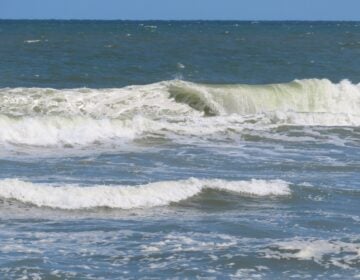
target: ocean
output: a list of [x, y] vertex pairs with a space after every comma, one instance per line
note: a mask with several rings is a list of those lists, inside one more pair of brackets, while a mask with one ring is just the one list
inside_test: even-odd
[[360, 277], [360, 22], [255, 22], [209, 21], [21, 21], [1, 20], [0, 25], [0, 279], [354, 279]]

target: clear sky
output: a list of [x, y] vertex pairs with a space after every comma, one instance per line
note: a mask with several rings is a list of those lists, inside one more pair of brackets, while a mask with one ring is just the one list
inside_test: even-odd
[[173, 20], [186, 19], [255, 20], [360, 20], [360, 0], [0, 0], [0, 19], [140, 19], [175, 19]]

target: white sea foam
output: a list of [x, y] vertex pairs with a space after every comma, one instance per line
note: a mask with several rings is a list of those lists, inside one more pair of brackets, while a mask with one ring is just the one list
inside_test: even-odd
[[0, 89], [0, 143], [8, 144], [44, 146], [85, 145], [99, 142], [155, 136], [176, 139], [190, 137], [219, 139], [230, 138], [239, 138], [243, 130], [261, 130], [283, 125], [322, 126], [360, 126], [360, 86], [345, 80], [336, 85], [328, 80], [309, 79], [311, 80], [298, 80], [291, 83], [253, 86], [247, 85], [205, 85], [175, 80], [140, 86], [132, 86], [116, 89], [65, 89], [59, 90], [43, 88], [8, 88]]
[[23, 42], [30, 44], [34, 43], [38, 43], [42, 41], [38, 39], [35, 40], [26, 40]]
[[360, 244], [356, 239], [351, 242], [347, 241], [318, 239], [305, 239], [295, 238], [291, 240], [282, 241], [272, 244], [269, 248], [264, 251], [266, 258], [281, 259], [311, 260], [321, 265], [324, 265], [328, 267], [331, 265], [346, 269], [349, 268], [354, 267], [360, 262]]
[[184, 115], [193, 115], [195, 110], [215, 115], [229, 115], [234, 114], [244, 116], [263, 114], [269, 114], [286, 122], [293, 123], [291, 118], [286, 119], [287, 114], [312, 114], [316, 116], [343, 115], [360, 117], [359, 111], [360, 103], [360, 84], [353, 84], [345, 79], [337, 85], [327, 80], [308, 79], [310, 80], [297, 80], [293, 82], [284, 84], [256, 85], [208, 85], [198, 84], [176, 80], [141, 86], [132, 86], [116, 89], [68, 89], [58, 90], [46, 88], [6, 88], [0, 89], [0, 113], [16, 116], [43, 115], [60, 115], [65, 116], [84, 115], [96, 118], [128, 118], [140, 113], [150, 117], [156, 117]]
[[85, 187], [74, 185], [59, 186], [44, 184], [35, 184], [14, 179], [6, 179], [0, 181], [0, 197], [7, 199], [14, 199], [26, 203], [30, 203], [39, 207], [43, 206], [62, 209], [80, 209], [98, 207], [105, 207], [127, 209], [138, 208], [142, 208], [167, 205], [174, 202], [178, 202], [189, 198], [201, 193], [205, 189], [211, 189], [232, 192], [248, 196], [275, 196], [290, 195], [291, 191], [287, 182], [280, 180], [275, 180], [227, 181], [218, 179], [206, 180], [191, 178], [187, 180], [171, 181], [164, 181], [135, 186], [89, 186]]
[[87, 145], [99, 142], [108, 141], [112, 139], [125, 140], [134, 139], [136, 135], [141, 133], [143, 127], [145, 126], [140, 118], [137, 122], [135, 119], [130, 123], [125, 120], [118, 120], [104, 119], [96, 120], [85, 117], [80, 117], [66, 118], [53, 116], [45, 117], [33, 117], [18, 119], [14, 119], [4, 116], [0, 116], [0, 126], [1, 130], [0, 137], [0, 143], [6, 144], [7, 143], [19, 145], [46, 146], [60, 146]]

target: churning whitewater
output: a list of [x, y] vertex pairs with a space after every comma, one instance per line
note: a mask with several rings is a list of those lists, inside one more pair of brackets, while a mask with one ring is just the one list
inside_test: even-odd
[[360, 85], [344, 80], [337, 85], [328, 80], [309, 79], [307, 80], [296, 80], [290, 83], [262, 85], [211, 85], [199, 84], [177, 80], [161, 82], [142, 86], [132, 86], [116, 89], [90, 89], [86, 88], [57, 90], [48, 88], [4, 88], [0, 90], [0, 144], [5, 145], [58, 146], [88, 145], [95, 143], [105, 143], [111, 141], [120, 142], [149, 137], [160, 137], [172, 140], [187, 137], [204, 137], [208, 139], [241, 134], [244, 129], [263, 129], [285, 125], [316, 126], [360, 126]]
[[41, 207], [49, 207], [63, 209], [79, 209], [99, 207], [104, 207], [125, 209], [142, 208], [167, 205], [173, 202], [177, 202], [187, 199], [200, 193], [206, 189], [231, 192], [240, 194], [247, 196], [279, 196], [290, 195], [289, 183], [281, 180], [275, 180], [227, 181], [218, 179], [210, 180], [191, 178], [187, 180], [173, 181], [165, 181], [136, 186], [78, 186], [74, 185], [60, 186], [55, 186], [40, 184], [34, 184], [14, 179], [6, 179], [0, 181], [0, 198], [7, 199], [13, 199], [25, 203], [29, 203]]

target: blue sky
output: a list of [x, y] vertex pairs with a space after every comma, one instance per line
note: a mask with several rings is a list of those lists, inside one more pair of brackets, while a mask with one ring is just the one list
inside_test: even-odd
[[360, 0], [0, 0], [0, 19], [140, 19], [215, 19], [228, 20], [232, 19], [239, 20], [360, 20]]

